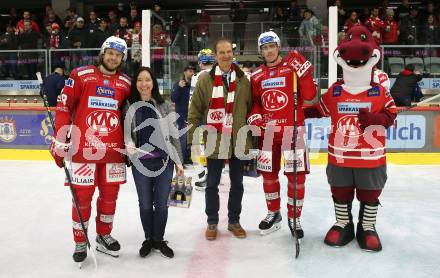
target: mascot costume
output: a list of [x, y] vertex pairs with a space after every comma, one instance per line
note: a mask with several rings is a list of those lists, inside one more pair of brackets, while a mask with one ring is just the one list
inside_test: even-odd
[[397, 114], [397, 109], [391, 96], [385, 88], [373, 81], [373, 70], [381, 57], [381, 52], [369, 30], [362, 26], [354, 26], [347, 33], [334, 52], [334, 58], [343, 69], [343, 80], [334, 83], [322, 97], [316, 107], [322, 116], [331, 117], [331, 133], [329, 138], [328, 153], [327, 178], [331, 188], [336, 217], [336, 222], [327, 233], [324, 242], [330, 246], [339, 247], [347, 244], [355, 238], [355, 230], [351, 210], [355, 194], [360, 203], [360, 207], [356, 233], [356, 238], [361, 249], [368, 251], [380, 251], [382, 247], [381, 242], [375, 227], [380, 195], [387, 179], [386, 168], [386, 154], [385, 145], [386, 129], [393, 124]]

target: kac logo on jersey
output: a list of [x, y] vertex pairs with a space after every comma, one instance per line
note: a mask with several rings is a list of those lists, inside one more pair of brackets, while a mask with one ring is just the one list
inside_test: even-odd
[[363, 134], [359, 126], [358, 119], [357, 115], [347, 115], [341, 118], [340, 118], [337, 124], [338, 131], [342, 134], [347, 137], [358, 137]]
[[286, 84], [285, 77], [281, 77], [277, 78], [272, 78], [262, 81], [261, 87], [262, 89], [277, 88], [281, 88], [286, 86]]
[[357, 114], [359, 113], [359, 109], [364, 108], [368, 108], [369, 112], [371, 109], [371, 103], [359, 102], [361, 103], [347, 102], [341, 102], [337, 104], [338, 112], [340, 114]]
[[90, 96], [88, 100], [88, 107], [91, 108], [106, 109], [113, 110], [117, 110], [118, 108], [118, 101], [116, 100], [103, 97], [94, 97]]
[[110, 81], [106, 79], [104, 79], [104, 82], [103, 80], [104, 85], [109, 85], [110, 83]]
[[74, 80], [72, 78], [68, 78], [65, 82], [65, 86], [72, 88], [74, 87]]
[[114, 131], [118, 128], [120, 123], [119, 118], [116, 113], [115, 113], [111, 111], [95, 111], [90, 113], [89, 113], [86, 119], [87, 125], [94, 130], [100, 132], [105, 132], [110, 133]]
[[108, 97], [114, 98], [115, 96], [115, 90], [113, 88], [101, 86], [96, 86], [96, 94], [97, 96]]
[[288, 101], [288, 96], [284, 92], [277, 90], [269, 90], [271, 91], [267, 91], [262, 94], [261, 99], [263, 106], [267, 111], [275, 111], [283, 109], [287, 105]]

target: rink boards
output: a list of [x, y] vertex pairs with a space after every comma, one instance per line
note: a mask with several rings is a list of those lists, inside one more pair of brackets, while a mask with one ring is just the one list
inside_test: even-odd
[[[440, 164], [440, 107], [421, 107], [400, 113], [392, 126], [387, 131], [387, 158], [389, 162], [397, 164]], [[52, 160], [51, 156], [47, 150], [51, 140], [52, 130], [44, 108], [16, 107], [12, 108], [0, 108], [0, 160]], [[330, 124], [330, 118], [322, 118], [320, 119], [307, 119], [306, 123], [308, 144], [310, 148], [310, 159], [312, 164], [327, 164], [327, 149]]]

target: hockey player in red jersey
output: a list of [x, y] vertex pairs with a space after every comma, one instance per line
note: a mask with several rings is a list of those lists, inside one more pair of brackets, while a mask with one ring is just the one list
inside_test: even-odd
[[[304, 116], [302, 107], [304, 100], [312, 100], [316, 95], [316, 88], [312, 79], [313, 66], [301, 54], [296, 51], [291, 52], [285, 57], [280, 56], [281, 43], [276, 33], [270, 31], [260, 35], [258, 41], [258, 48], [265, 62], [253, 74], [251, 78], [253, 105], [251, 112], [248, 116], [248, 124], [262, 127], [262, 135], [259, 140], [260, 153], [257, 158], [257, 170], [263, 175], [263, 184], [268, 212], [267, 216], [261, 222], [259, 227], [263, 235], [279, 229], [281, 220], [280, 207], [280, 185], [278, 176], [281, 162], [281, 153], [285, 159], [285, 174], [288, 179], [288, 223], [293, 233], [293, 220], [295, 215], [298, 238], [302, 238], [304, 234], [300, 224], [300, 219], [305, 190], [304, 186], [306, 174], [309, 170], [309, 166], [304, 125]], [[297, 122], [298, 131], [296, 151], [297, 156], [296, 203], [297, 210], [293, 212], [293, 193], [294, 175], [293, 170], [294, 156], [293, 151], [294, 99], [294, 91], [298, 91]]]
[[331, 246], [344, 246], [355, 238], [353, 218], [351, 212], [352, 204], [355, 194], [360, 203], [359, 217], [356, 232], [356, 237], [361, 249], [369, 251], [380, 251], [382, 246], [375, 227], [380, 195], [387, 179], [386, 170], [386, 155], [385, 144], [386, 128], [392, 125], [397, 114], [397, 108], [389, 92], [381, 85], [373, 82], [373, 67], [380, 61], [381, 54], [370, 31], [362, 26], [354, 26], [340, 43], [333, 56], [343, 71], [343, 81], [334, 83], [322, 97], [318, 105], [318, 109], [322, 115], [331, 117], [332, 128], [329, 139], [328, 152], [327, 178], [330, 185], [336, 213], [336, 222], [327, 233], [324, 242]]
[[[119, 150], [124, 150], [123, 129], [120, 108], [130, 93], [130, 78], [120, 72], [127, 57], [127, 46], [124, 40], [112, 36], [105, 41], [100, 50], [98, 66], [91, 65], [77, 68], [72, 71], [58, 100], [56, 115], [56, 121], [57, 133], [51, 147], [51, 152], [58, 166], [62, 167], [64, 161], [71, 174], [73, 190], [75, 190], [86, 230], [91, 211], [91, 202], [96, 186], [99, 191], [97, 202], [96, 231], [97, 250], [117, 257], [121, 245], [110, 235], [116, 207], [116, 202], [120, 184], [126, 183], [125, 157]], [[75, 262], [81, 262], [87, 257], [87, 249], [85, 237], [75, 207], [72, 207], [73, 233], [76, 246], [73, 256]]]

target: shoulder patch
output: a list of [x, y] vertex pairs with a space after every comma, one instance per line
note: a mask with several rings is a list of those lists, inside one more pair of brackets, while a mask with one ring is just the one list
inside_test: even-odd
[[371, 88], [368, 91], [368, 97], [371, 97], [380, 96], [380, 88], [379, 86], [375, 86]]
[[335, 85], [333, 88], [332, 96], [335, 97], [337, 97], [341, 95], [342, 86], [340, 85]]
[[306, 72], [312, 65], [310, 61], [306, 61], [306, 62], [302, 64], [302, 66], [298, 69], [297, 73], [298, 77], [302, 77]]

